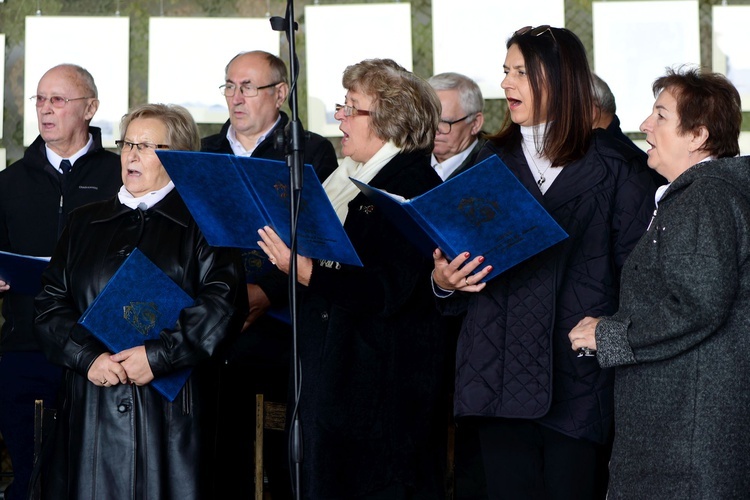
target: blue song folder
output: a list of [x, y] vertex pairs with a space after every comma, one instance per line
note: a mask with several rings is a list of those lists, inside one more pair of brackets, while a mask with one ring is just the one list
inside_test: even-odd
[[[272, 227], [286, 244], [290, 246], [290, 204], [289, 167], [282, 161], [215, 153], [158, 150], [157, 154], [174, 184], [210, 245], [248, 249], [259, 249], [257, 230], [266, 225]], [[311, 165], [304, 165], [303, 181], [297, 226], [298, 253], [304, 256], [358, 266], [362, 264]]]
[[[144, 344], [146, 340], [158, 339], [161, 331], [175, 327], [181, 310], [193, 304], [193, 299], [152, 262], [136, 247], [79, 319], [79, 323], [85, 327], [114, 353]], [[192, 371], [186, 368], [154, 379], [150, 384], [170, 401], [174, 401]]]
[[482, 281], [488, 281], [506, 270], [566, 238], [567, 234], [528, 191], [497, 156], [494, 155], [427, 192], [410, 200], [405, 200], [354, 179], [350, 178], [416, 246], [430, 256], [438, 246], [451, 261], [461, 252], [467, 251], [474, 257], [482, 255], [485, 259], [484, 265], [493, 265], [493, 270]]
[[43, 272], [49, 264], [50, 257], [38, 257], [0, 251], [0, 279], [10, 285], [10, 290], [15, 293], [30, 295], [36, 295], [41, 289], [41, 276]]

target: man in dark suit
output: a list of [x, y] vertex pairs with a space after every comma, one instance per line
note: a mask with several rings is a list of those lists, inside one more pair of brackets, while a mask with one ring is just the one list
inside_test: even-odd
[[[593, 129], [602, 128], [611, 136], [618, 140], [622, 144], [637, 152], [639, 157], [646, 163], [648, 157], [646, 153], [640, 148], [626, 135], [621, 131], [619, 119], [616, 114], [616, 100], [610, 88], [606, 82], [597, 75], [592, 73], [593, 81], [594, 106]], [[655, 170], [650, 169], [651, 176], [658, 187], [659, 186], [667, 183], [666, 179], [659, 174]]]
[[[287, 312], [271, 307], [277, 301], [286, 302], [288, 286], [285, 276], [278, 276], [261, 251], [247, 250], [245, 254], [250, 312], [241, 335], [228, 345], [223, 361], [221, 383], [219, 390], [219, 419], [217, 433], [218, 456], [227, 458], [217, 468], [222, 474], [217, 480], [218, 498], [246, 498], [252, 489], [254, 422], [254, 412], [237, 411], [255, 402], [255, 394], [262, 393], [267, 401], [287, 402], [292, 344], [292, 333]], [[226, 99], [230, 117], [219, 133], [202, 139], [202, 151], [285, 161], [287, 150], [277, 145], [277, 136], [283, 134], [290, 118], [281, 109], [289, 92], [286, 64], [279, 58], [262, 50], [239, 53], [226, 65], [224, 85], [220, 86]], [[264, 461], [270, 489], [274, 499], [292, 498], [286, 455], [286, 442], [281, 432], [267, 435], [264, 444]], [[313, 166], [321, 182], [338, 167], [335, 149], [329, 140], [315, 133], [305, 132], [303, 162]]]
[[484, 101], [480, 88], [472, 79], [457, 73], [442, 73], [431, 77], [428, 81], [436, 92], [442, 105], [441, 121], [440, 121], [433, 151], [432, 164], [444, 182], [462, 172], [474, 164], [477, 155], [485, 141], [481, 130], [484, 123], [483, 111]]
[[[70, 212], [81, 205], [114, 197], [122, 184], [120, 156], [103, 149], [100, 129], [89, 125], [99, 106], [97, 89], [91, 74], [83, 68], [70, 64], [62, 64], [49, 69], [39, 81], [34, 101], [40, 134], [25, 152], [23, 157], [0, 173], [0, 250], [33, 256], [50, 256]], [[33, 333], [34, 311], [34, 296], [14, 292], [13, 286], [0, 279], [0, 295], [4, 320], [0, 335], [0, 429], [10, 454], [14, 476], [12, 484], [5, 492], [5, 500], [26, 498], [33, 465], [34, 401], [40, 398], [48, 408], [56, 408], [56, 396], [61, 376], [61, 368], [47, 361]]]
[[[442, 106], [442, 110], [431, 161], [432, 166], [444, 181], [452, 178], [474, 165], [479, 152], [486, 141], [482, 132], [484, 99], [479, 87], [473, 79], [458, 73], [448, 72], [432, 76], [428, 81], [437, 94]], [[454, 443], [454, 497], [458, 500], [467, 500], [486, 497], [486, 487], [477, 432], [471, 419], [464, 419], [455, 426]], [[448, 356], [449, 361], [446, 368], [450, 383], [446, 389], [447, 405], [446, 411], [452, 412], [453, 380], [456, 342], [463, 317], [445, 318], [451, 338], [449, 345], [453, 354]]]

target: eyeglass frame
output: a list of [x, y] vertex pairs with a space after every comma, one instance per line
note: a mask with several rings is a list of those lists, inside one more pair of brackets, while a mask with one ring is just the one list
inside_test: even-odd
[[367, 110], [363, 110], [355, 107], [354, 106], [344, 105], [336, 103], [335, 106], [335, 113], [336, 113], [342, 110], [344, 111], [344, 116], [346, 117], [363, 116], [367, 116], [371, 115], [371, 111]]
[[[473, 115], [477, 114], [477, 112], [473, 112], [468, 114], [462, 118], [455, 120], [451, 121], [440, 119], [438, 125], [437, 131], [443, 135], [447, 135], [451, 133], [452, 129], [452, 125], [466, 120]], [[448, 132], [442, 132], [440, 129], [440, 123], [444, 123], [448, 124]]]
[[[52, 95], [48, 97], [43, 96], [39, 95], [34, 95], [29, 98], [34, 103], [37, 108], [43, 107], [46, 102], [49, 101], [51, 106], [59, 109], [65, 107], [69, 101], [73, 101], [85, 99], [93, 99], [97, 98], [88, 96], [73, 98], [67, 98], [62, 96], [56, 95]], [[53, 101], [53, 99], [58, 99], [61, 101]], [[54, 102], [59, 102], [62, 103], [58, 105]]]
[[[234, 97], [236, 93], [236, 90], [233, 90], [231, 95], [227, 95], [226, 91], [229, 85], [240, 89], [240, 94], [244, 97], [255, 97], [259, 95], [259, 91], [268, 88], [274, 87], [284, 82], [280, 81], [278, 82], [262, 86], [257, 86], [253, 84], [244, 84], [237, 85], [233, 83], [226, 83], [220, 86], [219, 87], [221, 94], [226, 97]], [[250, 95], [245, 94], [245, 90], [249, 91], [254, 88], [256, 94]]]
[[530, 26], [526, 26], [519, 29], [514, 32], [513, 36], [522, 36], [528, 34], [531, 36], [537, 37], [542, 35], [547, 32], [549, 32], [554, 42], [557, 43], [557, 41], [550, 25], [541, 25], [536, 27]]
[[121, 140], [116, 140], [115, 143], [116, 147], [122, 152], [126, 151], [125, 150], [125, 146], [129, 146], [128, 152], [132, 152], [134, 146], [138, 152], [141, 153], [145, 150], [148, 151], [155, 151], [158, 149], [170, 149], [169, 145], [160, 144], [156, 144], [148, 142], [138, 143], [134, 143], [129, 141]]

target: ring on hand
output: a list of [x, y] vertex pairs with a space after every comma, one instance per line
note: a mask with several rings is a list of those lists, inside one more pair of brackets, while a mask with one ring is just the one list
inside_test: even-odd
[[276, 261], [275, 258], [272, 257], [269, 259], [272, 264], [275, 265], [276, 265]]
[[109, 382], [106, 380], [103, 380], [101, 383], [103, 384], [101, 385], [105, 385]]
[[468, 281], [468, 277], [463, 278], [465, 279], [465, 284], [466, 286], [470, 286], [469, 282]]

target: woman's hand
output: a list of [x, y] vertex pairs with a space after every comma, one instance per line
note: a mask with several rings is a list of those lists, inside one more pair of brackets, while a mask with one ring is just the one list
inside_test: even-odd
[[580, 351], [581, 349], [591, 351], [596, 351], [597, 347], [595, 335], [596, 327], [600, 321], [599, 318], [585, 317], [569, 332], [569, 338], [571, 342], [572, 349], [575, 351]]
[[148, 362], [145, 346], [137, 346], [132, 348], [124, 350], [114, 355], [110, 356], [110, 360], [119, 364], [123, 368], [126, 373], [126, 379], [135, 384], [141, 386], [149, 383], [155, 378]]
[[449, 262], [440, 249], [436, 249], [433, 253], [434, 265], [432, 276], [434, 283], [443, 290], [458, 290], [468, 292], [477, 292], [483, 289], [487, 284], [479, 282], [492, 271], [493, 267], [489, 265], [472, 275], [472, 272], [481, 266], [484, 261], [484, 256], [478, 256], [469, 261], [470, 255], [467, 251], [458, 255], [453, 261]]
[[[278, 236], [273, 229], [268, 226], [265, 226], [257, 231], [263, 241], [257, 241], [261, 248], [268, 257], [271, 263], [284, 273], [289, 274], [290, 260], [291, 251], [282, 240]], [[307, 286], [310, 281], [313, 265], [312, 259], [297, 255], [297, 279], [299, 283]]]
[[125, 369], [118, 362], [111, 360], [111, 353], [101, 353], [94, 361], [89, 369], [87, 376], [90, 382], [97, 386], [108, 387], [116, 385], [120, 383], [126, 383], [128, 379]]
[[7, 291], [10, 289], [10, 285], [5, 282], [6, 281], [0, 280], [0, 293]]

